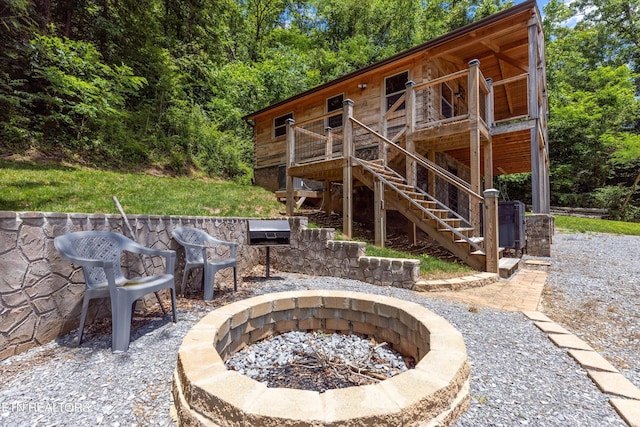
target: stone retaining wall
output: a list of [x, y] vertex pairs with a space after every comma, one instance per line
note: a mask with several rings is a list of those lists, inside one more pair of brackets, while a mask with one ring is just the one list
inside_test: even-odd
[[544, 214], [532, 214], [525, 216], [525, 228], [527, 243], [526, 251], [528, 255], [539, 257], [551, 257], [551, 247], [554, 231], [554, 218], [552, 215]]
[[[50, 341], [78, 327], [84, 288], [83, 272], [60, 256], [54, 247], [53, 240], [56, 236], [75, 231], [90, 230], [114, 231], [127, 235], [121, 215], [81, 214], [0, 211], [0, 360]], [[419, 275], [419, 262], [415, 260], [404, 260], [364, 257], [364, 243], [356, 242], [333, 241], [334, 229], [307, 229], [308, 219], [301, 217], [293, 217], [289, 219], [292, 232], [291, 247], [273, 248], [271, 259], [273, 267], [282, 271], [356, 279], [374, 284], [412, 288]], [[264, 248], [253, 247], [246, 244], [247, 219], [180, 216], [129, 215], [129, 220], [137, 235], [137, 240], [145, 246], [177, 250], [176, 287], [181, 285], [185, 253], [170, 235], [174, 227], [188, 225], [203, 229], [216, 238], [239, 243], [237, 255], [239, 276], [265, 261]], [[109, 314], [109, 306], [104, 301], [91, 303], [87, 320]], [[138, 258], [126, 257], [122, 267], [133, 275], [143, 270]], [[152, 274], [164, 272], [164, 265], [156, 263], [145, 267]], [[215, 277], [218, 281], [230, 278], [231, 272], [223, 270]], [[199, 274], [191, 276], [193, 281], [200, 280]]]

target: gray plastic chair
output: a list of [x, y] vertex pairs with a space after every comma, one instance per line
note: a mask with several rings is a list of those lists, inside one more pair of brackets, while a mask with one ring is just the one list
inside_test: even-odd
[[[176, 302], [174, 276], [176, 253], [172, 250], [161, 250], [149, 248], [139, 244], [120, 234], [103, 231], [79, 231], [56, 237], [53, 242], [57, 250], [74, 264], [82, 267], [86, 286], [78, 335], [78, 346], [82, 341], [83, 333], [89, 301], [95, 298], [110, 298], [112, 315], [112, 351], [116, 353], [128, 351], [132, 316], [134, 303], [144, 295], [164, 289], [170, 289], [171, 293], [173, 322], [176, 323]], [[166, 258], [165, 275], [125, 278], [121, 268], [121, 256], [123, 251], [152, 256], [161, 256]]]
[[[234, 279], [234, 291], [237, 291], [237, 278], [236, 259], [237, 243], [219, 240], [214, 238], [204, 231], [190, 227], [178, 227], [173, 230], [173, 235], [176, 241], [185, 248], [185, 253], [186, 261], [182, 284], [182, 293], [184, 296], [189, 269], [200, 267], [204, 268], [204, 300], [207, 301], [213, 299], [215, 280], [215, 275], [219, 270], [232, 267]], [[229, 246], [230, 257], [226, 258], [215, 257], [215, 246]], [[210, 249], [209, 254], [209, 258], [207, 249]]]

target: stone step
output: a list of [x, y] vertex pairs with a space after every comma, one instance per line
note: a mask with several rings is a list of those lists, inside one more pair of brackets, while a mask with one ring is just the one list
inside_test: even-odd
[[508, 278], [515, 274], [520, 267], [520, 258], [501, 258], [499, 261], [499, 273], [501, 278]]

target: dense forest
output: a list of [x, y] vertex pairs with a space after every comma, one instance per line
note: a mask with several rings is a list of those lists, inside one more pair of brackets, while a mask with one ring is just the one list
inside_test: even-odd
[[[153, 166], [175, 174], [202, 173], [247, 184], [251, 180], [252, 151], [251, 130], [241, 117], [251, 112], [511, 6], [512, 2], [500, 0], [257, 0], [0, 0], [0, 155], [41, 156], [99, 167], [139, 169]], [[575, 0], [568, 6], [559, 0], [551, 0], [543, 10], [547, 53], [552, 204], [566, 206], [605, 207], [617, 218], [640, 221], [640, 0]], [[529, 199], [530, 179], [526, 174], [501, 177], [498, 184], [506, 198]]]

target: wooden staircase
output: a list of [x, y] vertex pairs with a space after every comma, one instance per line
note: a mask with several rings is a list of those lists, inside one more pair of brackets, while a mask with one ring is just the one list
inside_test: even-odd
[[468, 226], [466, 221], [437, 200], [420, 189], [406, 183], [405, 178], [383, 164], [380, 160], [368, 161], [353, 158], [353, 177], [374, 191], [376, 181], [383, 184], [385, 207], [397, 210], [417, 227], [426, 233], [472, 268], [479, 270], [485, 270], [484, 238], [474, 235], [474, 228]]

